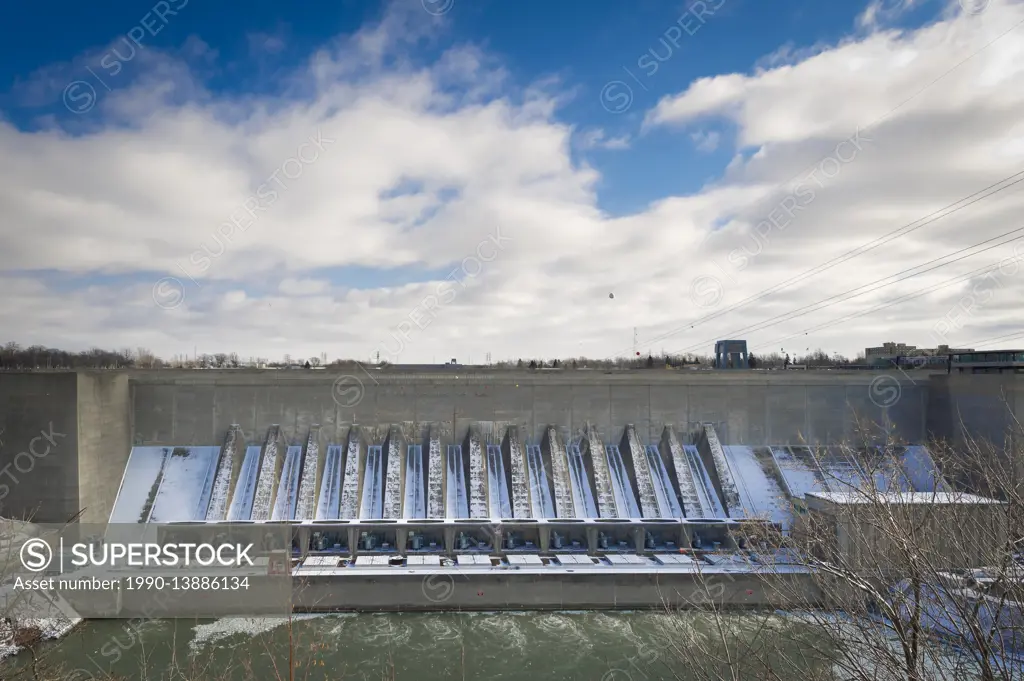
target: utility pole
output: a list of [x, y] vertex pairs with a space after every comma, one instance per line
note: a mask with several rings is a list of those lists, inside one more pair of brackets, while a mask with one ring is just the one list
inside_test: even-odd
[[637, 327], [634, 327], [633, 342], [633, 357], [635, 358], [637, 355], [638, 333]]

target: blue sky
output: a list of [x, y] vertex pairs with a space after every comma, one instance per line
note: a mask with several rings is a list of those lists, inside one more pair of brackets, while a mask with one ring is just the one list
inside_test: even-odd
[[[102, 345], [108, 327], [168, 354], [178, 344], [234, 345], [219, 320], [236, 310], [324, 309], [367, 330], [360, 346], [336, 350], [359, 355], [399, 328], [446, 276], [464, 284], [448, 320], [419, 330], [414, 352], [450, 354], [451, 344], [473, 351], [466, 319], [495, 340], [512, 324], [520, 341], [485, 340], [475, 351], [544, 352], [527, 310], [547, 309], [551, 354], [615, 354], [636, 325], [655, 351], [688, 341], [671, 332], [696, 321], [710, 338], [752, 322], [750, 309], [727, 314], [729, 306], [838, 252], [961, 197], [1014, 164], [1016, 130], [980, 84], [993, 78], [1010, 87], [1019, 35], [1004, 36], [967, 70], [944, 75], [960, 58], [973, 55], [1022, 9], [1019, 0], [953, 0], [594, 2], [416, 0], [283, 3], [254, 0], [241, 10], [224, 3], [178, 0], [144, 3], [111, 0], [101, 10], [87, 3], [15, 3], [1, 25], [0, 143], [12, 149], [8, 199], [18, 207], [0, 225], [8, 288], [68, 305], [23, 326], [23, 343]], [[876, 131], [886, 140], [821, 188], [809, 213], [787, 226], [756, 235], [794, 173], [913, 94], [914, 102]], [[246, 235], [235, 233], [209, 270], [186, 272], [189, 255], [215, 242], [216, 230], [296, 147], [317, 134], [339, 139]], [[769, 318], [849, 283], [855, 274], [893, 271], [922, 248], [907, 242], [906, 250], [763, 302]], [[807, 341], [851, 354], [894, 326], [885, 314], [852, 334], [842, 327]], [[477, 276], [464, 269], [495, 223], [506, 225], [514, 249]], [[934, 345], [927, 332], [963, 294], [954, 288], [895, 339]], [[152, 281], [170, 276], [185, 290], [170, 310], [149, 300]], [[917, 154], [928, 159], [928, 181], [884, 175]], [[1010, 155], [982, 169], [962, 167], [965, 148], [981, 155], [993, 145]], [[757, 246], [754, 268], [731, 271], [737, 247]], [[900, 132], [946, 134], [945, 150]], [[628, 301], [613, 309], [593, 308], [611, 289]], [[246, 342], [252, 353], [273, 355], [288, 345]], [[819, 322], [816, 317], [764, 332], [766, 338]], [[704, 322], [708, 310], [698, 291], [711, 290], [718, 321]], [[952, 221], [929, 238], [954, 239], [959, 229]], [[328, 345], [333, 332], [325, 326], [307, 350]], [[565, 314], [588, 330], [562, 335]], [[89, 308], [99, 327], [70, 323]], [[945, 79], [921, 97], [916, 90], [937, 78]]]
[[[471, 42], [482, 46], [509, 71], [514, 82], [524, 85], [555, 75], [573, 96], [556, 117], [572, 125], [603, 127], [611, 138], [639, 134], [644, 112], [664, 96], [680, 92], [693, 80], [722, 73], [749, 72], [763, 57], [788, 46], [801, 50], [832, 43], [849, 34], [866, 5], [858, 2], [707, 0], [708, 11], [720, 4], [703, 26], [690, 8], [693, 2], [642, 0], [632, 3], [479, 0], [439, 0], [432, 9], [453, 1], [438, 35], [423, 41], [413, 57], [422, 63], [434, 59], [448, 46]], [[126, 57], [134, 47], [122, 42], [126, 33], [146, 23], [150, 28], [138, 40], [146, 48], [180, 50], [191, 35], [200, 39], [217, 53], [217, 65], [209, 69], [207, 84], [213, 93], [283, 92], [283, 79], [340, 34], [352, 34], [367, 22], [380, 19], [387, 6], [379, 2], [313, 1], [299, 5], [258, 0], [239, 11], [221, 3], [192, 0], [168, 0], [172, 12], [163, 23], [147, 3], [111, 0], [100, 13], [90, 3], [64, 3], [57, 22], [51, 7], [38, 3], [16, 3], [0, 30], [3, 45], [17, 45], [0, 64], [2, 81], [15, 84], [4, 99], [4, 114], [21, 129], [33, 129], [44, 114], [78, 123], [52, 90], [46, 98], [29, 95], [29, 84], [60, 62], [71, 66], [64, 70], [93, 85], [101, 98], [105, 89], [129, 81], [139, 66], [129, 63], [113, 78], [99, 64], [111, 45]], [[580, 151], [582, 157], [601, 171], [600, 206], [614, 216], [629, 213], [668, 195], [695, 191], [721, 174], [732, 156], [729, 125], [711, 125], [708, 129], [725, 137], [717, 150], [699, 151], [694, 140], [661, 130], [637, 138], [629, 154], [607, 149]], [[616, 113], [594, 106], [607, 82], [620, 80], [630, 87], [633, 103], [627, 112]], [[901, 18], [901, 26], [932, 19], [938, 2]]]

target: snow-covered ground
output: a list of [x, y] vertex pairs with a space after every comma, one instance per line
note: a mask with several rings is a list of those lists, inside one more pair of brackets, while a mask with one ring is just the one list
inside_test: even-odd
[[511, 464], [511, 494], [514, 514], [514, 518], [531, 518], [531, 508], [525, 461], [522, 447], [519, 440], [517, 428], [510, 428], [508, 432]]
[[549, 426], [546, 432], [546, 437], [549, 443], [556, 510], [557, 517], [564, 518], [577, 518], [577, 513], [573, 502], [572, 485], [569, 476], [567, 456], [566, 451], [559, 438], [555, 428]]
[[277, 459], [280, 454], [279, 450], [277, 433], [276, 428], [274, 434], [266, 443], [262, 462], [257, 480], [251, 515], [251, 519], [257, 521], [270, 519], [271, 507], [276, 484], [276, 471]]
[[644, 447], [640, 442], [633, 425], [628, 425], [626, 431], [626, 438], [629, 445], [639, 496], [640, 509], [644, 518], [651, 518], [666, 517], [658, 505], [651, 476], [651, 472]]
[[229, 432], [218, 464], [208, 511], [206, 515], [206, 521], [221, 521], [226, 519], [230, 494], [230, 481], [233, 464], [236, 456], [240, 456], [244, 444], [241, 431], [233, 427]]
[[597, 497], [598, 510], [602, 518], [615, 518], [620, 517], [616, 505], [610, 474], [607, 463], [607, 457], [604, 445], [598, 432], [593, 429], [589, 429], [586, 436], [589, 451], [594, 474]]
[[358, 434], [351, 434], [348, 443], [341, 489], [340, 512], [340, 519], [357, 519], [360, 508], [359, 487], [359, 474], [360, 442]]
[[[28, 633], [24, 630], [36, 630], [43, 640], [59, 639], [68, 633], [82, 621], [72, 607], [58, 594], [36, 590], [15, 590], [13, 583], [0, 585], [0, 604], [4, 604], [0, 612], [0, 660], [18, 653], [22, 648], [16, 644], [19, 632]], [[27, 541], [40, 535], [41, 529], [36, 525], [22, 521], [0, 518], [0, 555], [14, 556]]]
[[428, 518], [444, 518], [443, 480], [443, 467], [440, 438], [437, 433], [432, 432], [429, 439], [428, 470]]
[[486, 478], [485, 465], [479, 433], [471, 433], [469, 444], [469, 461], [470, 467], [469, 492], [470, 518], [489, 518], [486, 497]]
[[308, 437], [305, 454], [302, 465], [302, 471], [295, 514], [296, 519], [303, 520], [313, 519], [316, 505], [316, 476], [320, 461], [319, 442], [319, 427], [314, 427], [310, 432]]

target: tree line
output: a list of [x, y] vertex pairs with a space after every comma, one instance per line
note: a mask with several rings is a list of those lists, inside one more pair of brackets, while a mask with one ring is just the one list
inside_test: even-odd
[[[282, 368], [291, 367], [315, 368], [324, 365], [333, 368], [341, 368], [355, 364], [356, 359], [337, 359], [328, 363], [321, 357], [295, 357], [285, 354], [280, 362], [261, 357], [240, 358], [237, 352], [190, 355], [176, 355], [166, 360], [144, 347], [116, 350], [96, 348], [76, 352], [36, 345], [24, 347], [13, 341], [0, 346], [0, 369], [159, 369], [163, 368], [194, 369]], [[579, 369], [714, 368], [714, 356], [689, 353], [676, 355], [665, 353], [655, 355], [650, 353], [645, 356], [606, 358], [573, 357], [567, 358], [534, 357], [499, 361], [489, 365], [497, 369]], [[821, 349], [791, 357], [782, 353], [750, 354], [749, 369], [783, 369], [790, 365], [798, 365], [810, 368], [833, 368], [866, 364], [862, 356], [852, 361], [839, 353], [830, 355]]]

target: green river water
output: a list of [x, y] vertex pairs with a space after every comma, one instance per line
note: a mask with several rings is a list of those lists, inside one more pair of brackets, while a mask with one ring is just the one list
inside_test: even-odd
[[[405, 679], [424, 681], [439, 679], [489, 679], [498, 680], [585, 679], [592, 681], [632, 681], [706, 678], [692, 663], [693, 651], [680, 643], [695, 632], [707, 634], [717, 630], [709, 615], [700, 613], [627, 612], [355, 614], [297, 618], [293, 620], [153, 620], [134, 626], [123, 620], [88, 621], [61, 641], [47, 643], [0, 663], [0, 679], [31, 679], [33, 664], [39, 680], [86, 681], [93, 679], [194, 679], [254, 681], [341, 679]], [[748, 640], [764, 636], [762, 616], [735, 615], [727, 623], [735, 634]], [[794, 630], [801, 625], [782, 622], [779, 633], [790, 647], [804, 633]], [[750, 666], [744, 678], [761, 678], [751, 655], [737, 662]], [[796, 669], [782, 678], [806, 678]], [[289, 650], [294, 674], [289, 676]]]

